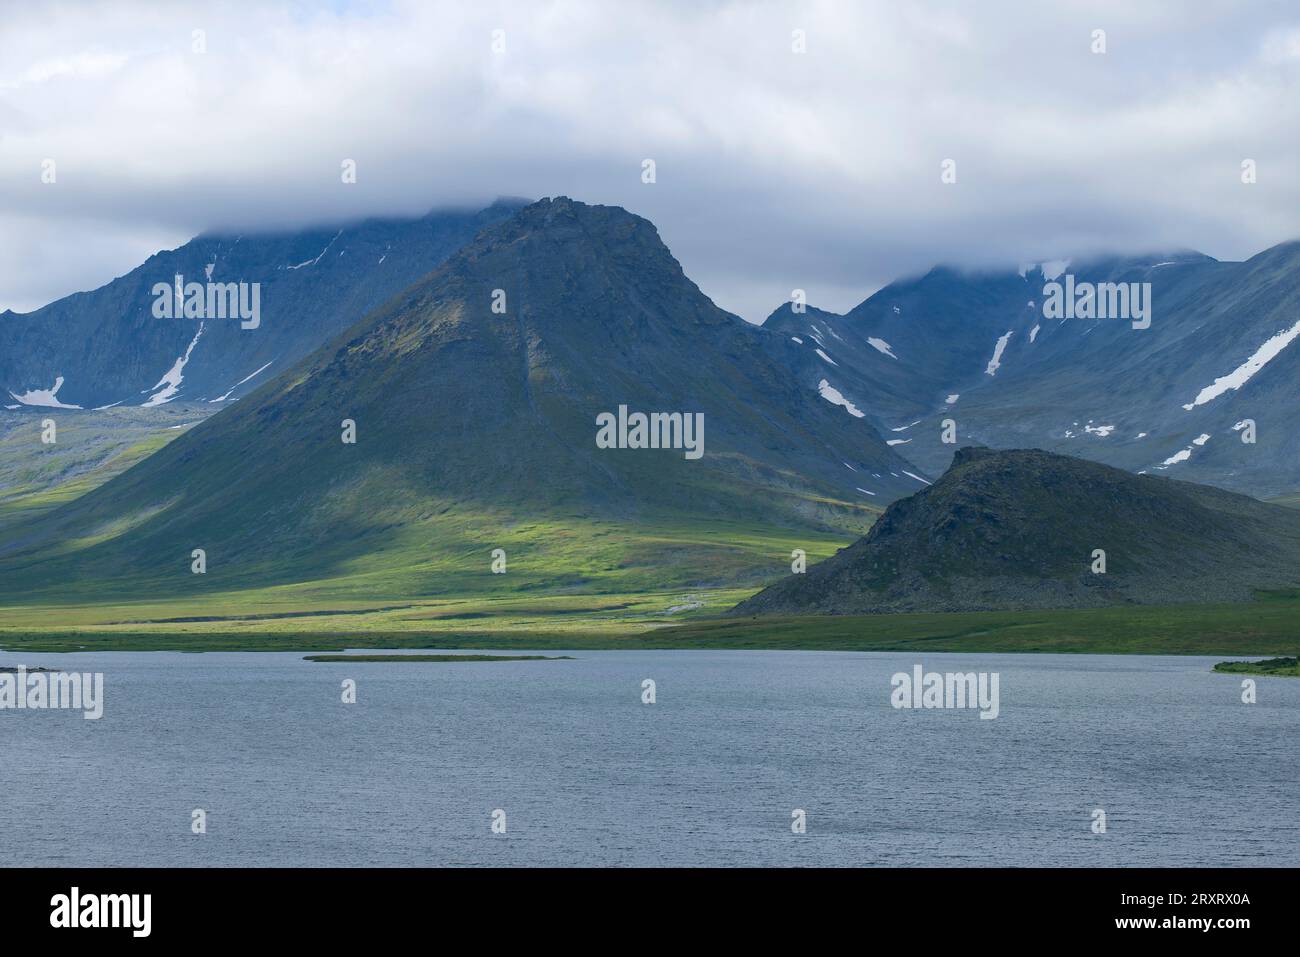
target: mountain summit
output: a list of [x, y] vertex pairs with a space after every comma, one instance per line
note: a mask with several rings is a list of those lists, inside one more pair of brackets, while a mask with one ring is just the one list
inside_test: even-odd
[[733, 614], [857, 614], [911, 611], [961, 611], [1250, 600], [1255, 589], [1300, 585], [1300, 512], [1209, 487], [1162, 478], [1134, 475], [1108, 466], [1035, 450], [996, 451], [965, 447], [957, 452], [948, 471], [931, 487], [892, 504], [864, 538], [829, 559], [773, 585], [734, 608]]

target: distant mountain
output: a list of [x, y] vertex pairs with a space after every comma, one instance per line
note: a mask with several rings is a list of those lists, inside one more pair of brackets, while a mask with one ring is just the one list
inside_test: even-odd
[[[202, 544], [214, 558], [207, 580], [293, 580], [386, 548], [402, 535], [426, 536], [428, 551], [484, 549], [492, 522], [577, 529], [593, 518], [635, 524], [668, 514], [681, 522], [745, 520], [768, 527], [864, 529], [883, 503], [925, 484], [868, 423], [799, 386], [770, 351], [772, 334], [717, 308], [685, 275], [650, 223], [617, 207], [589, 206], [563, 198], [538, 202], [487, 229], [435, 271], [294, 367], [283, 371], [236, 405], [196, 426], [136, 467], [52, 515], [40, 528], [7, 547], [8, 570], [55, 581], [62, 574], [138, 574]], [[687, 448], [601, 448], [597, 441], [601, 416], [628, 419], [638, 412], [703, 416], [702, 455]], [[453, 511], [468, 518], [453, 537], [437, 522]], [[355, 422], [356, 444], [341, 442], [343, 420]], [[69, 540], [94, 543], [74, 553], [58, 545]]]
[[[843, 317], [812, 310], [797, 316], [787, 303], [764, 324], [804, 343], [793, 370], [805, 388], [817, 389], [823, 378], [894, 442], [897, 451], [933, 474], [945, 469], [957, 445], [975, 442], [996, 447], [1032, 446], [1105, 462], [1134, 471], [1171, 475], [1271, 498], [1300, 488], [1300, 432], [1291, 425], [1300, 414], [1300, 277], [1300, 242], [1274, 247], [1243, 263], [1223, 263], [1193, 252], [1032, 265], [1000, 275], [965, 274], [939, 269], [917, 280], [889, 285]], [[1044, 292], [1050, 282], [1064, 283], [1068, 275], [1076, 284], [1150, 283], [1150, 328], [1115, 319], [1049, 318], [1044, 315]], [[951, 418], [960, 442], [943, 442], [943, 423]]]
[[801, 314], [788, 302], [767, 318], [763, 326], [783, 335], [799, 348], [798, 374], [804, 385], [819, 389], [823, 380], [847, 397], [885, 433], [934, 410], [949, 395], [966, 388], [987, 365], [997, 339], [1011, 322], [1025, 321], [1031, 314], [1032, 280], [1026, 276], [975, 274], [939, 267], [921, 277], [891, 283], [846, 314], [838, 315], [808, 306]]
[[[892, 504], [864, 538], [830, 558], [765, 589], [732, 610], [735, 615], [860, 614], [892, 612], [1021, 609], [1250, 600], [1256, 589], [1300, 586], [1300, 512], [1214, 488], [1158, 477], [1140, 476], [1099, 464], [1040, 451], [962, 448], [947, 472], [931, 487]], [[1094, 573], [1095, 549], [1105, 551], [1105, 573]]]
[[[417, 219], [378, 219], [291, 232], [235, 235], [205, 234], [174, 250], [157, 253], [136, 269], [96, 290], [69, 296], [28, 314], [0, 313], [0, 405], [46, 407], [154, 406], [178, 399], [210, 405], [213, 410], [246, 394], [351, 325], [376, 306], [428, 273], [485, 226], [502, 220], [527, 203], [522, 200], [501, 200], [484, 210], [438, 210]], [[177, 276], [203, 287], [206, 308], [208, 284], [246, 283], [248, 306], [252, 305], [252, 284], [258, 284], [258, 323], [230, 318], [159, 318], [154, 311], [156, 284], [174, 286]]]

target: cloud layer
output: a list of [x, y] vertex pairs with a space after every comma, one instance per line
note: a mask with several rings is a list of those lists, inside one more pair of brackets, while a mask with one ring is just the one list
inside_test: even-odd
[[[1108, 250], [1127, 252], [1192, 247], [1222, 258], [1241, 258], [1300, 234], [1300, 129], [1294, 121], [1300, 83], [1300, 18], [1287, 3], [810, 3], [445, 3], [421, 1], [327, 5], [48, 4], [8, 7], [0, 40], [0, 308], [29, 309], [127, 271], [149, 254], [210, 228], [254, 229], [488, 201], [499, 195], [559, 195], [624, 206], [653, 220], [692, 278], [721, 305], [757, 321], [799, 287], [822, 308], [847, 309], [884, 282], [942, 261], [981, 267]], [[341, 183], [341, 162], [356, 161], [357, 183]], [[941, 183], [941, 162], [956, 161], [956, 183]], [[1257, 163], [1257, 183], [1240, 181], [1246, 158]], [[641, 182], [646, 158], [655, 159], [657, 182]], [[42, 183], [42, 163], [54, 159], [57, 182]], [[1092, 53], [1095, 30], [1105, 30], [1106, 53]], [[807, 52], [793, 52], [799, 30]]]

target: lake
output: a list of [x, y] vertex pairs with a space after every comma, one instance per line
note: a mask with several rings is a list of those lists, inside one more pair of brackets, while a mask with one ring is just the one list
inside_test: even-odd
[[[1157, 865], [1300, 866], [1299, 678], [1257, 678], [1257, 704], [1241, 702], [1241, 676], [1212, 674], [1213, 657], [702, 651], [574, 651], [574, 660], [466, 663], [311, 663], [299, 653], [115, 653], [56, 655], [0, 653], [0, 664], [104, 673], [104, 717], [86, 721], [78, 711], [1, 710], [0, 865], [104, 866], [597, 865]], [[985, 721], [976, 710], [902, 710], [891, 706], [891, 676], [920, 664], [926, 671], [999, 673], [999, 716]], [[206, 811], [207, 834], [190, 833], [193, 810]], [[343, 679], [356, 680], [356, 704], [341, 702]], [[655, 681], [655, 704], [642, 704], [644, 679]], [[806, 833], [791, 832], [795, 809], [806, 814]], [[1096, 809], [1105, 811], [1106, 833], [1092, 832]], [[505, 834], [491, 830], [496, 809], [504, 810]]]

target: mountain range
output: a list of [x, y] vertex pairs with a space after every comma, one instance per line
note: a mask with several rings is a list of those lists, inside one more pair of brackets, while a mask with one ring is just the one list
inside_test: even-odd
[[[1293, 493], [1300, 484], [1300, 433], [1291, 425], [1300, 411], [1300, 347], [1290, 345], [1300, 336], [1300, 242], [1275, 246], [1242, 263], [1226, 263], [1192, 252], [1023, 265], [1017, 270], [991, 274], [937, 268], [921, 278], [890, 284], [844, 315], [784, 304], [764, 323], [802, 350], [796, 373], [803, 384], [849, 406], [872, 422], [922, 474], [942, 473], [959, 444], [1042, 448], [1150, 474], [1166, 474], [1268, 498]], [[1067, 280], [1081, 287], [1108, 283], [1149, 285], [1150, 317], [1147, 329], [1119, 319], [1046, 318], [1044, 291]]]
[[[991, 504], [958, 495], [960, 510], [929, 523], [970, 524], [977, 536], [1031, 521], [1033, 512], [1002, 507], [1017, 496], [1048, 517], [1054, 504], [1032, 487], [1047, 480], [1080, 515], [1099, 504], [1088, 483], [1211, 523], [1227, 514], [1287, 526], [1287, 520], [1183, 483], [1148, 484], [1155, 476], [1187, 478], [1264, 497], [1296, 494], [1299, 348], [1300, 243], [1284, 244], [1237, 264], [1194, 253], [1027, 264], [998, 274], [942, 268], [887, 286], [844, 315], [788, 302], [757, 327], [719, 308], [688, 278], [649, 222], [624, 210], [558, 198], [272, 235], [203, 235], [93, 292], [73, 295], [27, 315], [0, 314], [0, 381], [13, 400], [0, 415], [1, 479], [22, 489], [21, 523], [0, 526], [0, 586], [11, 594], [64, 591], [71, 580], [141, 592], [299, 583], [366, 569], [406, 568], [396, 592], [452, 588], [430, 578], [507, 541], [554, 553], [629, 531], [595, 568], [561, 577], [568, 588], [635, 569], [673, 583], [758, 584], [789, 560], [770, 542], [860, 535], [894, 502], [871, 536], [901, 535], [898, 516], [935, 498], [931, 477], [1001, 480], [1005, 498]], [[1074, 581], [1074, 552], [1043, 573], [1043, 588], [962, 585], [949, 595], [872, 576], [870, 608], [1005, 607], [1010, 603], [1173, 600], [1222, 591], [1127, 572], [1136, 547], [1121, 549], [1115, 577]], [[261, 283], [261, 320], [249, 329], [234, 319], [156, 317], [154, 289], [179, 274], [190, 280]], [[1149, 284], [1150, 322], [1047, 317], [1043, 298], [1055, 282]], [[959, 445], [1042, 448], [1119, 467], [1099, 472], [1032, 457], [1000, 470]], [[1251, 580], [1228, 576], [1225, 595], [1276, 582], [1249, 555], [1286, 556], [1286, 547], [1224, 533]], [[779, 606], [848, 562], [839, 558], [754, 599], [753, 609]], [[71, 427], [57, 450], [35, 443], [32, 423], [52, 414]], [[1226, 556], [1197, 538], [1151, 542], [1190, 550], [1218, 570]], [[849, 572], [815, 606], [853, 608]], [[637, 440], [638, 416], [664, 426], [665, 447]], [[201, 582], [188, 574], [185, 557], [200, 547], [213, 559]]]

